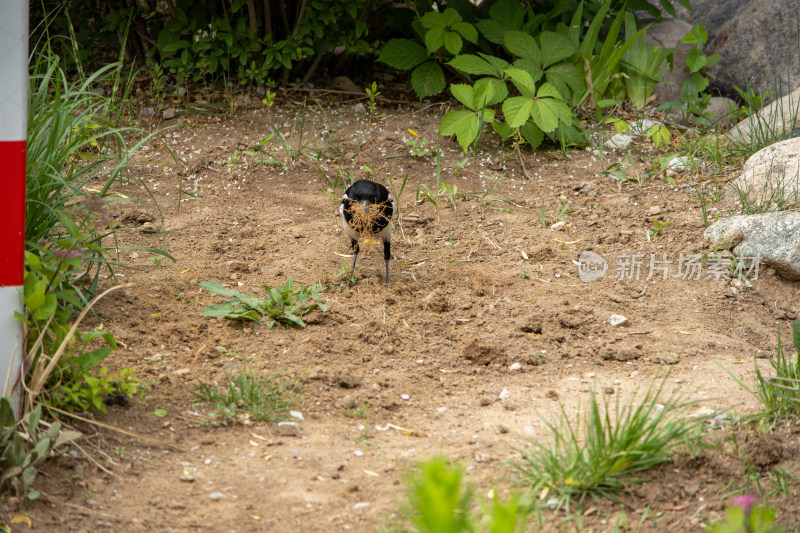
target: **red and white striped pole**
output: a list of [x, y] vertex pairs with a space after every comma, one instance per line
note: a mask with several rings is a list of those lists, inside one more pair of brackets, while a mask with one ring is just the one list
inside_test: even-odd
[[0, 390], [3, 396], [10, 396], [18, 417], [20, 413], [22, 360], [25, 354], [25, 340], [23, 336], [23, 326], [14, 313], [23, 311], [23, 289], [25, 230], [25, 204], [28, 85], [28, 0], [0, 0]]

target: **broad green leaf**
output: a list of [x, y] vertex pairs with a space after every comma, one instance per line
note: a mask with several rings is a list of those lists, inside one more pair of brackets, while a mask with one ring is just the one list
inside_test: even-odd
[[543, 142], [544, 136], [543, 132], [530, 120], [520, 127], [520, 133], [525, 140], [529, 143], [532, 149], [535, 149]]
[[536, 91], [535, 83], [530, 73], [521, 69], [514, 67], [510, 67], [505, 70], [506, 76], [511, 80], [521, 93], [526, 94], [531, 97], [535, 95]]
[[685, 102], [696, 99], [698, 95], [698, 90], [696, 84], [692, 78], [687, 78], [684, 82], [682, 86], [680, 96], [681, 100]]
[[478, 56], [470, 54], [463, 54], [457, 56], [448, 63], [448, 65], [458, 70], [468, 74], [493, 76], [498, 74], [496, 69], [488, 62]]
[[688, 53], [686, 59], [686, 63], [692, 73], [697, 72], [702, 68], [706, 67], [707, 63], [707, 57], [699, 47], [693, 47]]
[[449, 31], [444, 33], [444, 45], [447, 51], [456, 56], [460, 51], [462, 47], [463, 43], [462, 39], [458, 33], [451, 31]]
[[[548, 133], [554, 131], [558, 124], [559, 118], [559, 113], [554, 100], [548, 98], [544, 98], [533, 101], [529, 113], [534, 123], [544, 132]], [[509, 122], [510, 125], [514, 125]]]
[[545, 82], [539, 88], [537, 92], [537, 97], [541, 98], [546, 97], [554, 98], [559, 100], [563, 99], [560, 93], [556, 87], [549, 83]]
[[531, 115], [531, 111], [535, 102], [531, 98], [524, 96], [519, 96], [506, 99], [502, 106], [502, 108], [506, 121], [510, 127], [517, 128], [526, 122]]
[[442, 29], [446, 27], [445, 21], [443, 19], [442, 14], [432, 10], [425, 13], [419, 20], [423, 27], [430, 29], [435, 28]]
[[721, 55], [719, 54], [714, 54], [707, 56], [707, 59], [706, 68], [709, 68], [713, 66], [718, 63], [721, 59]]
[[407, 39], [391, 39], [381, 50], [378, 60], [394, 68], [402, 70], [408, 70], [418, 65], [429, 58], [425, 47]]
[[707, 42], [708, 38], [708, 34], [704, 27], [700, 24], [696, 24], [681, 40], [682, 43], [689, 44], [703, 44]]
[[425, 35], [425, 42], [428, 54], [433, 54], [445, 44], [445, 37], [446, 33], [444, 29], [436, 27], [429, 30]]
[[510, 29], [519, 29], [522, 25], [525, 15], [525, 10], [518, 0], [499, 0], [493, 4], [490, 10], [491, 19]]
[[547, 81], [558, 89], [565, 101], [569, 101], [571, 105], [578, 105], [578, 101], [586, 89], [586, 86], [582, 74], [576, 66], [568, 62], [561, 62], [549, 67], [546, 72], [546, 77]]
[[473, 100], [474, 104], [473, 109], [479, 109], [493, 104], [494, 86], [493, 81], [499, 81], [492, 78], [484, 78], [475, 83], [473, 90], [474, 94]]
[[490, 19], [483, 19], [476, 22], [476, 25], [481, 34], [489, 41], [495, 44], [503, 45], [504, 41], [504, 32], [509, 30], [511, 28], [506, 28], [495, 21]]
[[470, 120], [473, 116], [477, 118], [474, 112], [466, 110], [457, 110], [449, 112], [443, 116], [440, 122], [438, 133], [441, 135], [456, 135], [464, 127], [463, 123]]
[[534, 83], [541, 79], [543, 72], [538, 62], [523, 58], [518, 58], [514, 63], [514, 67], [525, 71], [529, 73]]
[[466, 22], [459, 22], [452, 26], [452, 30], [457, 32], [466, 40], [472, 43], [477, 43], [478, 37], [478, 33], [476, 29], [473, 25]]
[[542, 69], [570, 57], [577, 52], [577, 46], [566, 36], [555, 32], [545, 31], [540, 34], [539, 38], [541, 53], [540, 61]]
[[58, 307], [58, 303], [56, 295], [51, 292], [46, 295], [45, 302], [34, 311], [32, 316], [34, 320], [42, 320], [49, 319], [56, 311]]
[[158, 417], [162, 417], [166, 416], [167, 413], [166, 410], [159, 408], [158, 408], [153, 411], [153, 414]]
[[441, 118], [439, 133], [443, 135], [450, 135], [455, 134], [459, 144], [465, 152], [470, 144], [477, 138], [480, 124], [480, 119], [472, 112], [464, 110], [450, 112]]
[[693, 80], [696, 87], [697, 91], [701, 93], [707, 89], [709, 85], [709, 79], [698, 73], [694, 73], [691, 78]]
[[492, 85], [492, 98], [488, 99], [485, 103], [486, 106], [494, 105], [505, 100], [508, 95], [508, 89], [504, 81], [494, 78], [484, 78], [475, 83], [474, 89], [476, 93], [481, 90], [481, 85], [485, 83]]
[[496, 133], [504, 140], [510, 138], [514, 133], [515, 129], [510, 127], [506, 122], [500, 121], [495, 121], [491, 124]]
[[421, 101], [425, 97], [441, 92], [445, 88], [446, 84], [444, 73], [440, 65], [433, 61], [427, 61], [413, 70], [411, 76], [411, 84]]
[[444, 26], [449, 28], [462, 21], [461, 17], [455, 9], [451, 8], [446, 8], [441, 16]]
[[473, 88], [467, 84], [450, 84], [450, 90], [454, 97], [466, 107], [473, 109], [477, 109]]
[[505, 47], [513, 54], [521, 58], [527, 59], [536, 63], [537, 69], [542, 67], [542, 53], [534, 38], [529, 34], [519, 31], [506, 31], [504, 37]]
[[497, 71], [495, 75], [498, 77], [503, 77], [503, 73], [505, 69], [509, 66], [509, 63], [502, 59], [490, 55], [484, 54], [479, 52], [478, 55], [485, 60], [491, 64]]

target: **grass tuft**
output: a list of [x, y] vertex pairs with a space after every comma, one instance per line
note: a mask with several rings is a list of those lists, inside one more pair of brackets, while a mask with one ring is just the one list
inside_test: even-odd
[[273, 422], [283, 420], [298, 396], [296, 380], [282, 378], [280, 374], [265, 376], [259, 376], [252, 372], [241, 372], [234, 375], [228, 375], [225, 390], [221, 389], [218, 383], [210, 384], [200, 381], [191, 393], [201, 402], [215, 405], [211, 417], [214, 423], [225, 425], [239, 421], [260, 421]]
[[548, 444], [532, 440], [530, 447], [520, 450], [522, 461], [513, 463], [513, 467], [526, 483], [530, 483], [543, 499], [549, 497], [548, 502], [567, 509], [573, 500], [582, 502], [586, 496], [616, 498], [627, 486], [644, 482], [636, 475], [672, 460], [675, 454], [683, 450], [693, 451], [700, 443], [708, 416], [691, 416], [688, 411], [698, 403], [687, 399], [676, 389], [664, 398], [667, 375], [651, 384], [638, 402], [633, 397], [621, 407], [619, 398], [611, 410], [604, 396], [602, 406], [595, 393], [591, 393], [585, 409], [585, 420], [581, 421], [580, 412], [575, 423], [570, 422], [563, 408], [557, 422], [545, 422], [552, 435], [552, 442]]

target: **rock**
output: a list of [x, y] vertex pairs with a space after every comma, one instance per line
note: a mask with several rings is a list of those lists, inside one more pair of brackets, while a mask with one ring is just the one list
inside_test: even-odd
[[522, 367], [520, 363], [516, 362], [509, 366], [511, 371], [517, 371], [521, 370]]
[[721, 60], [708, 70], [716, 79], [712, 79], [712, 86], [726, 96], [736, 98], [735, 85], [744, 88], [749, 84], [758, 94], [775, 89], [776, 84], [788, 93], [800, 87], [800, 64], [797, 53], [798, 32], [797, 19], [797, 1], [791, 0], [691, 0], [692, 10], [688, 11], [674, 2], [680, 18], [692, 24], [702, 23], [710, 38], [703, 48], [706, 54], [721, 54]]
[[277, 426], [277, 431], [278, 435], [285, 436], [299, 436], [301, 432], [299, 424], [295, 422], [279, 422]]
[[217, 492], [212, 492], [209, 496], [209, 498], [215, 501], [219, 500], [223, 498], [224, 498], [224, 494], [222, 492], [216, 491]]
[[367, 114], [366, 106], [365, 108], [364, 104], [360, 102], [352, 106], [352, 111], [355, 113], [365, 115]]
[[356, 397], [352, 395], [348, 394], [341, 399], [340, 405], [345, 408], [350, 409], [355, 409], [358, 405]]
[[676, 156], [669, 160], [667, 164], [665, 169], [678, 173], [684, 172], [688, 167], [690, 160], [688, 156]]
[[157, 227], [152, 223], [154, 222], [146, 222], [140, 227], [141, 231], [145, 232], [154, 233], [158, 231]]
[[162, 116], [164, 120], [169, 120], [175, 118], [177, 115], [177, 110], [174, 108], [168, 108], [163, 111]]
[[562, 220], [555, 223], [550, 226], [550, 229], [555, 231], [556, 230], [562, 229], [566, 226], [566, 222]]
[[140, 113], [140, 117], [142, 118], [149, 119], [153, 117], [155, 113], [155, 109], [151, 107], [146, 107], [141, 109]]
[[631, 145], [633, 141], [633, 136], [625, 134], [617, 133], [604, 143], [604, 147], [611, 149], [615, 149], [622, 150], [627, 149]]
[[353, 505], [353, 510], [357, 510], [355, 511], [367, 509], [371, 506], [369, 502], [360, 502]]
[[762, 263], [773, 267], [780, 276], [791, 281], [800, 281], [800, 213], [786, 211], [738, 216], [722, 219], [711, 225], [704, 233], [704, 237], [713, 242], [718, 242], [726, 235], [735, 235], [735, 231], [741, 229], [744, 239], [733, 250], [739, 259], [760, 257]]
[[735, 120], [737, 111], [739, 107], [734, 100], [724, 97], [715, 96], [710, 98], [709, 105], [704, 111], [709, 121], [713, 124], [722, 126], [726, 128], [732, 126]]
[[364, 91], [358, 87], [355, 83], [345, 76], [337, 76], [332, 82], [332, 86], [334, 89], [358, 93]]
[[504, 401], [511, 398], [512, 394], [505, 388], [504, 387], [499, 395], [500, 400]]
[[410, 400], [410, 396], [407, 394], [402, 394], [401, 397], [401, 399], [405, 401], [409, 401]]
[[356, 388], [361, 385], [362, 381], [361, 377], [354, 374], [349, 373], [345, 372], [339, 372], [335, 377], [335, 381], [340, 387], [345, 388]]
[[651, 206], [648, 210], [647, 215], [652, 217], [661, 214], [662, 209], [658, 206]]
[[298, 419], [296, 420], [303, 421], [304, 419], [303, 415], [301, 412], [297, 411], [289, 411], [289, 415], [293, 418]]
[[749, 144], [751, 135], [758, 137], [764, 135], [758, 133], [752, 134], [751, 130], [758, 132], [764, 130], [771, 132], [780, 133], [800, 123], [800, 87], [791, 93], [768, 105], [755, 114], [741, 121], [726, 134], [732, 141]]
[[625, 316], [616, 314], [612, 314], [608, 319], [608, 323], [613, 327], [627, 326], [630, 324], [628, 320]]
[[676, 48], [674, 55], [674, 72], [668, 69], [664, 76], [664, 81], [657, 85], [655, 91], [656, 96], [655, 103], [659, 104], [664, 102], [680, 100], [680, 91], [683, 83], [690, 75], [686, 62], [686, 58], [691, 46], [680, 42], [683, 37], [691, 30], [692, 25], [680, 19], [666, 17], [654, 23], [647, 29], [646, 40], [648, 46], [658, 45], [662, 48]]
[[778, 142], [762, 149], [751, 156], [745, 164], [739, 177], [728, 184], [725, 191], [725, 197], [728, 202], [734, 203], [740, 201], [746, 193], [749, 203], [762, 204], [780, 198], [792, 203], [796, 202], [800, 195], [800, 138], [794, 138]]

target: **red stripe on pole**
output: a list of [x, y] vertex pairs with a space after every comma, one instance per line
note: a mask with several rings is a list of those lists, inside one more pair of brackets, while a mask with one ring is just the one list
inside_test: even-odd
[[6, 141], [0, 143], [0, 286], [18, 286], [23, 284], [25, 234], [25, 189], [26, 141]]

